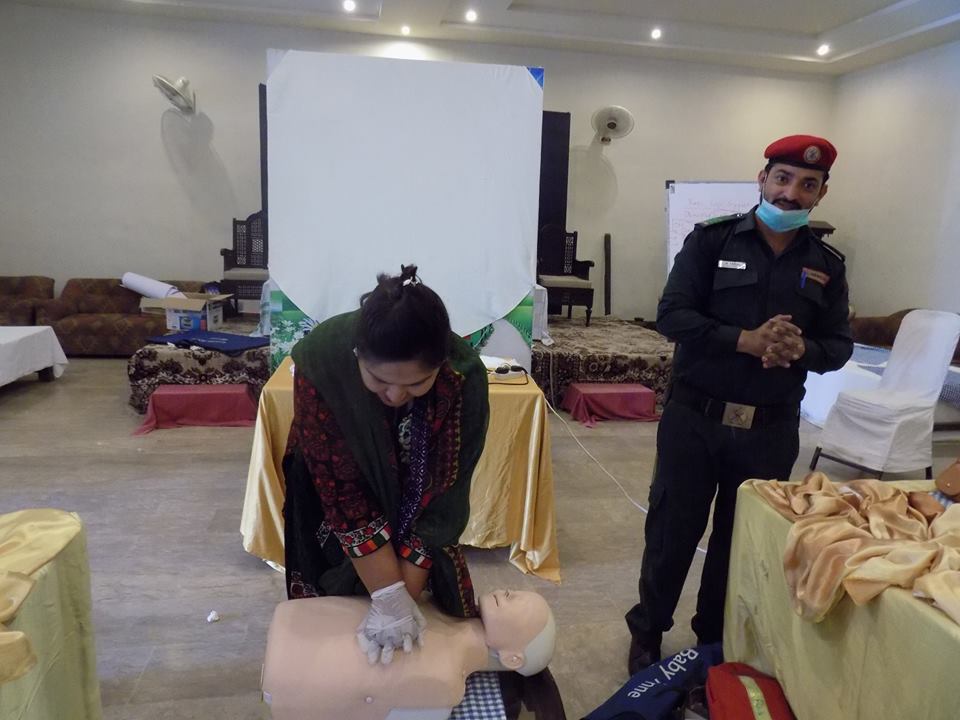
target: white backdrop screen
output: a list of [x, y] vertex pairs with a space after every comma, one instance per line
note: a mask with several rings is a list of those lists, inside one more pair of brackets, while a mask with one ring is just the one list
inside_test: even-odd
[[417, 263], [422, 279], [445, 299], [455, 332], [466, 335], [504, 316], [531, 291], [535, 277], [543, 87], [526, 67], [419, 61], [291, 51], [277, 58], [267, 83], [270, 273], [279, 286], [306, 314], [319, 321], [357, 307], [360, 294], [373, 288], [377, 272], [399, 273], [401, 263]]

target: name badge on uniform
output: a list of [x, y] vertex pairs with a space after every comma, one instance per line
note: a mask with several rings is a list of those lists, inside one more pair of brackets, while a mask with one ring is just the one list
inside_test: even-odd
[[747, 264], [741, 261], [719, 260], [718, 263], [718, 267], [724, 269], [728, 269], [743, 270], [747, 269]]
[[810, 280], [825, 287], [830, 281], [830, 276], [822, 271], [807, 267], [803, 267], [801, 272], [800, 283], [801, 288], [805, 286], [807, 280]]

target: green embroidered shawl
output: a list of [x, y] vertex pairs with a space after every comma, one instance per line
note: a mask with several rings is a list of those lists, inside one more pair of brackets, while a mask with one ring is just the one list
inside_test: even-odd
[[[452, 334], [448, 363], [454, 372], [462, 401], [457, 411], [453, 408], [443, 414], [441, 427], [432, 432], [430, 462], [440, 459], [435, 450], [436, 438], [445, 431], [458, 434], [459, 450], [444, 460], [449, 467], [431, 468], [430, 477], [455, 473], [455, 479], [445, 492], [434, 496], [415, 521], [414, 530], [431, 552], [433, 563], [430, 572], [430, 584], [438, 603], [446, 612], [462, 616], [472, 613], [472, 592], [463, 586], [465, 569], [456, 567], [455, 554], [441, 549], [457, 544], [469, 518], [469, 497], [472, 475], [483, 449], [489, 415], [488, 382], [485, 367], [476, 352], [462, 339]], [[377, 395], [364, 388], [354, 351], [356, 324], [360, 314], [358, 310], [331, 318], [319, 325], [294, 347], [292, 355], [298, 373], [302, 373], [317, 389], [332, 412], [373, 498], [377, 501], [393, 529], [397, 529], [401, 490], [396, 468], [391, 462], [395, 446], [392, 428], [385, 420], [384, 407]], [[436, 408], [438, 417], [443, 409]]]

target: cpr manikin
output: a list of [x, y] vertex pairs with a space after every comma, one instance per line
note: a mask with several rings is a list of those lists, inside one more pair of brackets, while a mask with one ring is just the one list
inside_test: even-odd
[[369, 609], [368, 597], [320, 597], [285, 601], [277, 607], [269, 630], [262, 685], [265, 701], [271, 704], [273, 720], [445, 720], [463, 699], [466, 676], [479, 670], [512, 670], [528, 676], [545, 669], [553, 653], [556, 632], [554, 618], [544, 598], [528, 591], [497, 591], [479, 597], [481, 619], [460, 619], [444, 615], [430, 604], [420, 606], [428, 622], [422, 636], [423, 645], [410, 653], [397, 652], [390, 664], [369, 664], [367, 656], [358, 648], [355, 630]]

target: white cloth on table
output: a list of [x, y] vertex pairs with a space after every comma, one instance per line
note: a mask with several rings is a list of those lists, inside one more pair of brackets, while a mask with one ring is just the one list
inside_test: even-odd
[[[805, 394], [801, 404], [801, 415], [808, 422], [822, 428], [828, 414], [841, 391], [848, 390], [868, 389], [877, 387], [889, 358], [891, 349], [855, 343], [852, 357], [841, 369], [822, 374], [809, 372], [805, 384]], [[937, 411], [949, 415], [960, 411], [960, 367], [950, 366], [941, 391]], [[942, 421], [953, 422], [953, 417], [947, 416]], [[938, 413], [936, 420], [940, 423], [941, 419]]]
[[929, 467], [932, 463], [932, 435], [936, 402], [942, 390], [952, 356], [960, 334], [960, 314], [927, 310], [915, 310], [905, 316], [895, 340], [887, 365], [876, 388], [841, 391], [824, 424], [821, 446], [824, 453], [880, 472], [901, 472]]
[[948, 371], [940, 397], [940, 401], [960, 410], [960, 367], [955, 367], [951, 366]]
[[805, 394], [801, 403], [801, 416], [809, 422], [819, 427], [823, 427], [829, 413], [841, 392], [846, 391], [872, 389], [879, 385], [880, 375], [863, 368], [855, 360], [851, 360], [838, 370], [822, 374], [809, 372], [805, 384]]
[[52, 367], [55, 378], [61, 376], [68, 361], [52, 328], [48, 326], [19, 326], [17, 327], [0, 327], [0, 386], [12, 382], [30, 373]]

